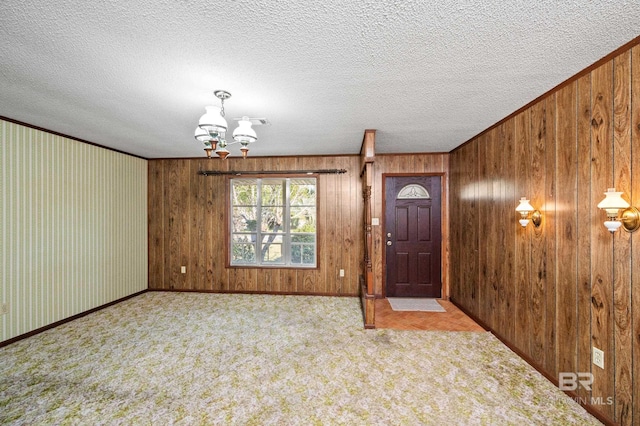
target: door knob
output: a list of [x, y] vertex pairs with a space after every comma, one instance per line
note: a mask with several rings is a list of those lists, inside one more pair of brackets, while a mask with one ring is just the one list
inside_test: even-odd
[[392, 245], [392, 241], [387, 241], [387, 245], [390, 246]]
[[391, 233], [387, 233], [387, 237], [391, 238], [389, 237], [391, 237]]

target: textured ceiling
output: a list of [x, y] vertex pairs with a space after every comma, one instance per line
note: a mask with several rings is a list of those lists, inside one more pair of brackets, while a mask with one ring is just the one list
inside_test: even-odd
[[547, 1], [500, 0], [468, 1], [385, 0], [257, 1], [166, 0], [153, 1], [3, 0], [0, 16], [0, 115], [148, 158], [203, 156], [202, 148], [192, 135], [206, 104], [219, 105], [211, 92], [223, 88], [234, 95], [226, 103], [227, 119], [240, 116], [267, 117], [272, 125], [255, 127], [260, 141], [251, 146], [250, 155], [338, 154], [359, 152], [364, 129], [377, 129], [377, 152], [447, 152], [640, 34], [640, 4], [639, 0]]

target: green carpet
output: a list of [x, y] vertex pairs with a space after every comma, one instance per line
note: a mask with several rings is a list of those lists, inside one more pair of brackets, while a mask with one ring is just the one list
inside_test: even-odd
[[489, 333], [364, 330], [358, 298], [177, 293], [147, 293], [0, 349], [0, 425], [44, 424], [225, 425], [292, 425], [331, 424], [359, 425], [528, 424], [600, 424]]

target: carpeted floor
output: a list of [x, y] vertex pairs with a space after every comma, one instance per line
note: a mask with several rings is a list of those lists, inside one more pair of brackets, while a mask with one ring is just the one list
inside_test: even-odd
[[0, 424], [130, 424], [141, 425], [190, 424], [295, 425], [326, 424], [370, 425], [515, 424], [600, 424], [489, 333], [380, 330], [364, 330], [358, 298], [170, 293], [147, 293], [1, 349], [0, 350]]

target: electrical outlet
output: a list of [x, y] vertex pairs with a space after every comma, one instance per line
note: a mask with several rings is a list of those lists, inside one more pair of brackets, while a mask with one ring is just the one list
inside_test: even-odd
[[339, 275], [340, 277], [344, 277], [345, 276], [345, 272], [344, 269], [340, 269], [339, 271]]
[[601, 350], [595, 347], [592, 348], [593, 354], [592, 359], [593, 357], [593, 364], [603, 369], [604, 369], [604, 352]]
[[8, 313], [8, 305], [5, 303], [1, 303], [0, 306], [0, 315], [4, 315]]
[[184, 274], [186, 273], [186, 266], [181, 266], [181, 273]]

